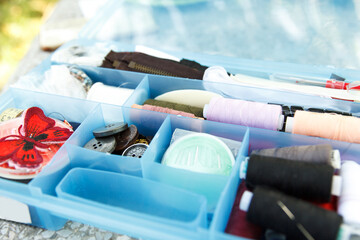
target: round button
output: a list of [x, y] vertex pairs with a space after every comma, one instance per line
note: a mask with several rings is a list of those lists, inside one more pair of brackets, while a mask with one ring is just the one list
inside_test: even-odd
[[136, 143], [138, 144], [134, 144], [125, 149], [122, 155], [125, 156], [133, 157], [137, 158], [141, 158], [145, 152], [148, 147], [148, 145], [141, 143]]
[[136, 141], [139, 135], [137, 128], [135, 125], [131, 125], [130, 127], [125, 130], [126, 131], [121, 132], [115, 136], [116, 140], [116, 147], [115, 152], [118, 152], [116, 153], [121, 154], [122, 151], [131, 145], [135, 144]]
[[84, 148], [101, 152], [107, 153], [111, 153], [115, 150], [116, 144], [116, 142], [115, 137], [111, 136], [110, 137], [100, 138], [95, 138], [91, 139], [88, 143], [85, 144]]
[[121, 122], [116, 122], [118, 123], [113, 123], [109, 124], [104, 127], [102, 127], [98, 128], [93, 131], [93, 135], [96, 137], [105, 137], [114, 135], [126, 130], [128, 127], [127, 123]]

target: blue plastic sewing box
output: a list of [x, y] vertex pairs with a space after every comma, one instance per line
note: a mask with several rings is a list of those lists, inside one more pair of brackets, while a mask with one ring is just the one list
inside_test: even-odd
[[[0, 112], [8, 108], [25, 109], [34, 106], [42, 108], [45, 113], [57, 112], [70, 122], [82, 123], [44, 169], [27, 184], [0, 178], [0, 198], [16, 202], [15, 207], [21, 205], [22, 218], [17, 218], [18, 213], [9, 205], [0, 207], [0, 217], [52, 230], [61, 229], [68, 220], [77, 221], [111, 231], [143, 239], [201, 240], [205, 239], [232, 240], [246, 239], [225, 233], [226, 228], [240, 182], [239, 171], [241, 162], [255, 149], [328, 143], [335, 149], [339, 149], [342, 159], [359, 162], [360, 144], [339, 141], [196, 119], [131, 108], [132, 104], [143, 104], [145, 100], [173, 90], [190, 89], [206, 90], [210, 88], [222, 95], [226, 92], [239, 99], [307, 108], [319, 108], [351, 113], [355, 116], [360, 116], [360, 103], [345, 101], [284, 91], [217, 83], [108, 69], [98, 67], [78, 66], [94, 81], [113, 86], [125, 85], [135, 90], [123, 106], [119, 106], [16, 88], [10, 88], [0, 96]], [[172, 135], [176, 128], [206, 133], [225, 138], [241, 141], [241, 147], [235, 159], [235, 164], [230, 175], [226, 176], [199, 173], [170, 167], [161, 164], [162, 157], [169, 146]], [[221, 65], [229, 72], [247, 74], [252, 76], [263, 77], [271, 73], [280, 73], [325, 78], [333, 74], [344, 77], [349, 82], [360, 79], [360, 71], [330, 67], [246, 59], [235, 57], [196, 53], [192, 51], [177, 51], [182, 47], [178, 45], [179, 49], [163, 51], [179, 58], [187, 58], [208, 66]], [[93, 137], [92, 130], [113, 122], [121, 121], [136, 125], [141, 134], [154, 136], [148, 148], [142, 158], [136, 158], [107, 154], [82, 148]], [[84, 28], [79, 39], [67, 44], [90, 45], [105, 39], [97, 39], [96, 34], [105, 29], [105, 20], [109, 18], [109, 10], [115, 11], [117, 0], [111, 2], [91, 21]], [[108, 37], [107, 41], [111, 40], [117, 51], [133, 51], [135, 39], [125, 38], [122, 34]], [[61, 64], [47, 60], [30, 73], [40, 76], [54, 64]], [[180, 7], [181, 11], [196, 11], [210, 3], [199, 1], [191, 6], [185, 4]], [[343, 10], [337, 1], [331, 1], [335, 8], [344, 12], [350, 6], [345, 5]], [[153, 37], [148, 39], [152, 46], [157, 42], [161, 50], [162, 42], [158, 42], [160, 38]], [[169, 6], [166, 11], [175, 11], [174, 18], [178, 17], [176, 10]], [[221, 7], [224, 1], [213, 1]], [[228, 49], [236, 49], [235, 43]], [[237, 1], [246, 4], [251, 4], [246, 1]], [[176, 31], [183, 31], [180, 25]], [[228, 14], [239, 13], [234, 10]], [[199, 18], [205, 14], [199, 12]], [[209, 45], [216, 44], [208, 41]]]

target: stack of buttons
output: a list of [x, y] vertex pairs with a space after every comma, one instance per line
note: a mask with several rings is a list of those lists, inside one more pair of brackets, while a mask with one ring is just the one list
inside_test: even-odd
[[104, 127], [101, 127], [94, 130], [93, 131], [94, 138], [85, 144], [84, 148], [101, 152], [111, 154], [115, 154], [119, 155], [132, 157], [141, 158], [147, 149], [150, 142], [149, 138], [147, 138], [139, 134], [137, 127], [133, 125], [128, 126], [128, 124], [123, 122], [118, 122], [109, 124]]

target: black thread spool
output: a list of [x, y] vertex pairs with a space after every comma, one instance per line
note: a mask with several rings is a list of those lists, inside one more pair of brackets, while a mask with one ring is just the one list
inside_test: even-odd
[[316, 240], [336, 240], [339, 232], [340, 226], [343, 222], [342, 217], [335, 212], [326, 210], [308, 202], [288, 196], [273, 189], [259, 186], [255, 188], [247, 213], [247, 220], [265, 228], [269, 228], [285, 234], [288, 239], [303, 240], [315, 239]]
[[247, 167], [246, 180], [247, 185], [250, 189], [260, 185], [272, 187], [290, 195], [309, 200], [321, 202], [329, 202], [331, 198], [332, 185], [334, 169], [332, 166], [325, 164], [320, 164], [288, 160], [286, 159], [263, 156], [255, 154], [251, 154]]
[[257, 150], [253, 150], [252, 153], [253, 154], [272, 157], [283, 158], [291, 160], [303, 161], [308, 162], [325, 163], [331, 165], [332, 163], [332, 159], [333, 149], [331, 145], [327, 144], [320, 144], [318, 145], [314, 145], [294, 146], [278, 148], [261, 149]]

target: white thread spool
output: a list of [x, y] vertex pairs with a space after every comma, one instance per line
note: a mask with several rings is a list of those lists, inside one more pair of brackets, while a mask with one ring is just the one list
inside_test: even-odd
[[117, 105], [123, 105], [133, 92], [134, 91], [133, 89], [123, 88], [106, 85], [100, 82], [95, 82], [97, 83], [93, 84], [89, 91], [87, 96], [87, 100], [97, 101], [99, 102]]
[[342, 181], [343, 187], [340, 195], [338, 209], [338, 213], [344, 217], [344, 223], [360, 225], [360, 218], [359, 214], [360, 208], [360, 191], [358, 185], [360, 178], [360, 165], [353, 161], [344, 161], [341, 167], [341, 171]]

